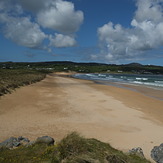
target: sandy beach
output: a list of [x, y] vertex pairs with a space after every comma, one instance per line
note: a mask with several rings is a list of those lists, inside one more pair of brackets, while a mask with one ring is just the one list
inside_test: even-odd
[[[145, 88], [139, 88], [141, 91], [136, 92], [131, 90], [112, 86], [101, 85], [90, 81], [75, 79], [63, 76], [61, 76], [66, 74], [54, 74], [48, 75], [43, 81], [27, 86], [19, 88], [11, 94], [8, 94], [0, 98], [0, 142], [12, 136], [16, 137], [21, 136], [27, 137], [32, 140], [36, 139], [37, 137], [47, 135], [53, 137], [57, 142], [72, 131], [76, 131], [85, 137], [96, 138], [102, 141], [110, 143], [114, 147], [121, 150], [126, 151], [134, 147], [141, 147], [143, 150], [145, 155], [149, 160], [151, 149], [156, 145], [163, 143], [163, 101], [145, 95], [147, 91], [149, 95], [151, 92]], [[155, 92], [151, 91], [159, 97], [163, 97], [163, 91]]]

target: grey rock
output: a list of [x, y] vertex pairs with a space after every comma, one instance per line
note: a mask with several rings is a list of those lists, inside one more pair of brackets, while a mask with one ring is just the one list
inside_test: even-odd
[[0, 142], [0, 147], [10, 148], [17, 147], [21, 144], [20, 143], [17, 139], [18, 138], [12, 137], [10, 137], [10, 138], [6, 140], [1, 143]]
[[20, 141], [24, 140], [24, 137], [20, 136], [19, 138], [18, 136], [18, 141]]
[[44, 143], [48, 145], [54, 145], [54, 139], [48, 136], [41, 136], [43, 137], [39, 137], [36, 139], [36, 143]]
[[17, 138], [14, 137], [10, 137], [10, 138], [6, 140], [1, 143], [0, 144], [0, 148], [10, 148], [8, 149], [12, 148], [19, 147], [17, 146], [23, 145], [27, 147], [32, 145], [36, 143], [44, 143], [48, 145], [54, 145], [54, 139], [48, 136], [38, 137], [36, 141], [33, 141], [29, 142], [31, 141], [27, 138], [21, 136]]
[[15, 142], [13, 142], [13, 147], [17, 147], [21, 145], [21, 143], [17, 141]]
[[24, 141], [29, 142], [29, 139], [21, 136], [19, 138], [18, 136], [18, 141]]
[[25, 144], [25, 147], [28, 147], [33, 145], [37, 142], [35, 141], [30, 141], [30, 142]]
[[19, 139], [17, 140], [22, 144], [20, 145], [25, 145], [29, 143], [31, 141], [29, 139], [21, 136], [17, 138]]
[[21, 136], [21, 137], [16, 138], [14, 137], [10, 137], [10, 138], [6, 140], [1, 143], [0, 144], [0, 149], [2, 147], [9, 148], [13, 148], [17, 147], [21, 145], [24, 145], [30, 142], [28, 138], [25, 138]]
[[130, 154], [134, 154], [140, 157], [145, 158], [144, 155], [143, 150], [139, 147], [135, 148], [133, 148], [130, 150], [129, 151]]
[[163, 144], [160, 144], [160, 146], [155, 146], [151, 151], [151, 158], [158, 163], [163, 163]]

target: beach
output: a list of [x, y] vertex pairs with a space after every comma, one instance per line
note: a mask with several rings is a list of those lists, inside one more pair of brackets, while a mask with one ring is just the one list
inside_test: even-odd
[[52, 137], [57, 141], [59, 141], [69, 133], [75, 131], [88, 138], [95, 138], [111, 144], [112, 146], [125, 152], [135, 147], [141, 147], [143, 150], [146, 158], [150, 159], [150, 152], [153, 147], [160, 145], [163, 141], [163, 102], [157, 98], [150, 97], [150, 91], [159, 97], [163, 97], [163, 91], [155, 91], [141, 87], [139, 87], [140, 91], [132, 91], [134, 90], [108, 85], [104, 85], [98, 84], [92, 81], [76, 79], [67, 76], [71, 74], [61, 73], [56, 73], [48, 75], [43, 81], [28, 86], [22, 87], [13, 92], [0, 98], [0, 142], [12, 136], [16, 137], [21, 136], [27, 137], [31, 140], [33, 140], [40, 136], [48, 135]]

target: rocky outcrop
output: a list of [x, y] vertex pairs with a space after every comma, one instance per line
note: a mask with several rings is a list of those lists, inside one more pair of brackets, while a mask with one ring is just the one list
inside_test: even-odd
[[10, 137], [10, 138], [6, 140], [1, 143], [0, 144], [0, 148], [3, 147], [7, 148], [11, 148], [18, 147], [18, 146], [28, 144], [30, 142], [28, 138], [25, 138], [21, 136], [21, 137], [16, 138], [14, 137]]
[[139, 147], [135, 148], [133, 148], [130, 150], [129, 151], [130, 154], [134, 154], [140, 157], [145, 158], [144, 155], [143, 150]]
[[155, 146], [151, 151], [151, 155], [152, 159], [158, 163], [163, 163], [163, 144], [159, 145], [161, 146]]
[[0, 144], [0, 148], [7, 148], [12, 149], [10, 148], [15, 148], [21, 145], [28, 146], [32, 145], [36, 143], [43, 143], [49, 145], [54, 145], [54, 139], [48, 136], [46, 136], [38, 137], [35, 141], [31, 141], [27, 138], [25, 138], [21, 136], [17, 138], [15, 137], [10, 137], [10, 138], [6, 140], [1, 143]]

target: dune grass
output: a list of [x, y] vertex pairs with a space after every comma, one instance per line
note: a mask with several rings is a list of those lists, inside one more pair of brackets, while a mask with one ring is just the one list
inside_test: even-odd
[[150, 162], [145, 159], [141, 158], [135, 155], [124, 154], [124, 153], [111, 147], [109, 144], [101, 142], [95, 139], [87, 139], [82, 137], [78, 134], [74, 132], [73, 132], [59, 142], [52, 146], [48, 146], [44, 144], [35, 144], [31, 146], [27, 147], [22, 146], [12, 150], [6, 149], [0, 149], [0, 163], [15, 163], [13, 162], [19, 163], [23, 162], [24, 163], [78, 163], [148, 163]]
[[12, 90], [21, 86], [28, 85], [35, 82], [39, 81], [45, 78], [47, 72], [33, 70], [17, 69], [0, 69], [0, 96], [1, 96], [7, 93], [11, 93]]

